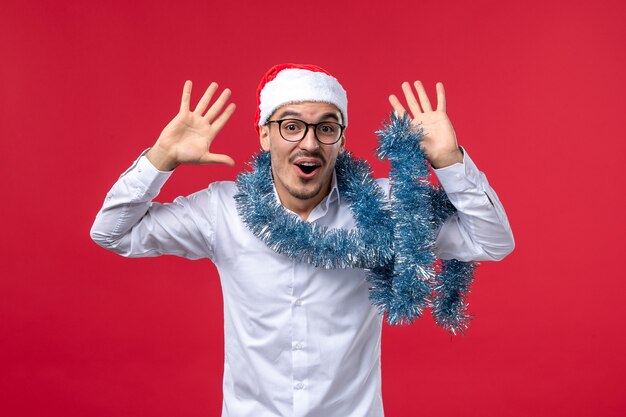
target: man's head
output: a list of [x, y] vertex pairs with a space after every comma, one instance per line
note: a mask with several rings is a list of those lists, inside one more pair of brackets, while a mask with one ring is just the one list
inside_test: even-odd
[[271, 153], [272, 171], [275, 185], [280, 198], [286, 207], [298, 213], [307, 215], [329, 192], [337, 156], [344, 150], [345, 138], [343, 133], [347, 122], [347, 98], [346, 93], [337, 80], [319, 67], [307, 65], [283, 64], [271, 68], [260, 83], [258, 91], [258, 105], [255, 125], [258, 130], [262, 148]]

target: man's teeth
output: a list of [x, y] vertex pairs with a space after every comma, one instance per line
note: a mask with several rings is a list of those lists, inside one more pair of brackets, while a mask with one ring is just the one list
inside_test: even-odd
[[314, 162], [304, 162], [300, 163], [296, 163], [305, 174], [310, 174], [320, 166], [316, 163]]

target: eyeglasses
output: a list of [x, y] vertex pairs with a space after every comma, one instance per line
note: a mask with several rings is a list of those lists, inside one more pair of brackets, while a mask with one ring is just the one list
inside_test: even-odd
[[307, 135], [309, 127], [313, 127], [316, 140], [323, 144], [330, 145], [338, 142], [342, 135], [345, 126], [338, 123], [325, 121], [317, 123], [307, 123], [298, 119], [282, 119], [280, 120], [270, 120], [266, 123], [277, 123], [279, 126], [279, 131], [282, 138], [289, 142], [299, 142]]

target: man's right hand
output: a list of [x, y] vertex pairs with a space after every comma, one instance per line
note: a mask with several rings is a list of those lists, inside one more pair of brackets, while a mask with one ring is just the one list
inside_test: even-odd
[[163, 130], [154, 146], [150, 149], [146, 155], [150, 162], [158, 169], [162, 171], [170, 171], [182, 164], [208, 164], [212, 163], [234, 165], [234, 160], [227, 155], [211, 153], [209, 149], [214, 139], [233, 113], [236, 107], [232, 102], [222, 111], [231, 94], [230, 89], [225, 89], [214, 103], [205, 111], [218, 87], [217, 83], [212, 82], [198, 103], [194, 111], [190, 111], [190, 101], [192, 86], [192, 81], [186, 81], [184, 86], [180, 109], [178, 113]]

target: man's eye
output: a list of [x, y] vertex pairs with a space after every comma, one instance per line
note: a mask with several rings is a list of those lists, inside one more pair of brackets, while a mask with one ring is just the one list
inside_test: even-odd
[[336, 130], [336, 128], [334, 125], [330, 124], [323, 124], [318, 126], [318, 128], [321, 133], [326, 134], [334, 134]]
[[287, 131], [294, 132], [300, 130], [301, 128], [298, 124], [294, 123], [289, 123], [284, 125], [284, 129], [289, 130]]

